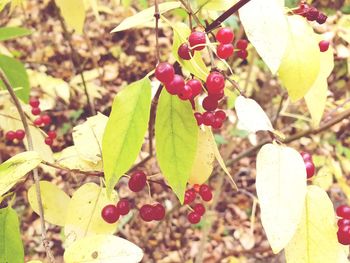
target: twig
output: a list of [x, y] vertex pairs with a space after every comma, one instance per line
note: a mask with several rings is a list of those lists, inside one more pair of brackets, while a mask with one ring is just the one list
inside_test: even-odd
[[[47, 240], [44, 213], [42, 201], [41, 197], [40, 184], [40, 179], [38, 174], [38, 170], [36, 167], [33, 171], [33, 176], [35, 184], [36, 193], [38, 206], [41, 225], [41, 235], [44, 248], [45, 248], [46, 254], [51, 263], [56, 262], [51, 251]], [[33, 145], [33, 141], [25, 114], [22, 108], [21, 104], [16, 95], [9, 81], [1, 68], [0, 71], [0, 78], [5, 85], [16, 107], [19, 114], [25, 131], [26, 137], [28, 144], [28, 150], [33, 152], [34, 148]]]
[[161, 94], [162, 88], [162, 86], [160, 85], [152, 101], [150, 112], [150, 117], [148, 126], [149, 140], [149, 153], [153, 158], [153, 133], [156, 114], [156, 111], [160, 94]]
[[185, 8], [188, 14], [191, 15], [197, 24], [197, 26], [204, 28], [204, 27], [200, 21], [198, 17], [192, 10], [190, 5], [185, 2], [185, 0], [180, 0], [181, 3]]
[[155, 10], [154, 14], [155, 20], [155, 28], [156, 46], [156, 54], [157, 64], [159, 63], [160, 59], [159, 39], [159, 23], [160, 15], [159, 11], [158, 0], [155, 0]]

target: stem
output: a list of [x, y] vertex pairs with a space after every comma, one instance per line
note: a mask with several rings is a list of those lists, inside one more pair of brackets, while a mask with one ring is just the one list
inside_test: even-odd
[[180, 0], [181, 3], [185, 8], [188, 14], [192, 17], [193, 17], [193, 18], [197, 24], [197, 26], [199, 26], [203, 28], [204, 28], [204, 27], [200, 21], [198, 17], [192, 10], [190, 5], [185, 2], [185, 0]]
[[152, 105], [151, 106], [149, 123], [148, 127], [149, 139], [149, 153], [152, 158], [153, 156], [153, 134], [154, 126], [156, 115], [156, 111], [160, 94], [161, 94], [162, 88], [162, 86], [160, 85], [152, 101]]
[[[34, 168], [33, 172], [33, 176], [35, 184], [36, 193], [40, 219], [41, 225], [41, 234], [43, 245], [45, 249], [47, 257], [49, 258], [50, 262], [54, 263], [55, 260], [49, 246], [49, 244], [47, 241], [45, 221], [44, 214], [43, 206], [41, 197], [40, 184], [40, 179], [38, 173], [38, 169]], [[2, 80], [12, 99], [20, 116], [25, 132], [28, 145], [28, 150], [33, 152], [34, 148], [33, 145], [33, 141], [25, 114], [22, 108], [21, 104], [16, 95], [13, 88], [10, 83], [2, 69], [0, 69], [0, 79]]]
[[155, 28], [156, 46], [156, 54], [157, 64], [159, 63], [160, 59], [159, 39], [159, 23], [160, 15], [159, 11], [158, 0], [155, 0], [155, 11], [154, 15], [155, 19]]
[[88, 105], [89, 107], [90, 112], [92, 115], [96, 115], [96, 111], [94, 105], [91, 100], [90, 98], [90, 94], [89, 96], [88, 91], [85, 79], [83, 72], [82, 70], [80, 73], [79, 72], [81, 78], [84, 89], [85, 97], [86, 95]]

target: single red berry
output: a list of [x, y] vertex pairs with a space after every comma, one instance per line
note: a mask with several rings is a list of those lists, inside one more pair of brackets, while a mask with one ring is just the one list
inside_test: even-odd
[[183, 77], [177, 74], [175, 74], [172, 80], [172, 81], [165, 85], [166, 90], [170, 93], [170, 94], [175, 95], [179, 94], [180, 90], [182, 90], [185, 85], [185, 81], [184, 81]]
[[213, 110], [217, 109], [218, 105], [218, 101], [209, 96], [208, 96], [204, 98], [202, 104], [203, 108], [207, 111], [215, 111]]
[[207, 202], [211, 200], [212, 198], [212, 192], [210, 188], [207, 184], [202, 184], [200, 188], [200, 192], [199, 193], [202, 199]]
[[239, 39], [241, 40], [238, 40], [236, 44], [236, 48], [242, 50], [246, 50], [248, 46], [248, 41], [244, 39]]
[[48, 134], [48, 137], [52, 139], [56, 139], [57, 135], [56, 131], [48, 131], [47, 136]]
[[344, 225], [350, 225], [350, 219], [342, 218], [343, 219], [339, 219], [337, 223], [338, 227], [340, 227]]
[[53, 139], [49, 137], [46, 137], [44, 141], [46, 145], [51, 146], [52, 146], [53, 142]]
[[194, 212], [190, 212], [187, 217], [189, 222], [192, 224], [196, 224], [200, 222], [201, 217], [198, 213]]
[[223, 124], [223, 120], [219, 119], [221, 118], [216, 118], [215, 116], [215, 119], [211, 125], [214, 129], [219, 129], [221, 128]]
[[33, 108], [35, 108], [39, 107], [40, 103], [40, 102], [37, 98], [33, 97], [31, 97], [29, 101], [29, 105]]
[[209, 93], [216, 94], [220, 93], [224, 88], [225, 84], [225, 79], [223, 75], [221, 73], [217, 72], [211, 72], [208, 76], [206, 80], [206, 86], [208, 90]]
[[186, 190], [184, 197], [184, 204], [189, 204], [193, 202], [195, 200], [196, 196], [196, 192], [192, 189], [187, 189], [189, 190]]
[[194, 184], [193, 186], [193, 190], [197, 193], [199, 193], [200, 187], [200, 185], [198, 184]]
[[319, 46], [320, 52], [326, 52], [329, 48], [330, 42], [325, 40], [323, 40], [319, 42]]
[[51, 123], [51, 117], [50, 116], [45, 114], [46, 115], [43, 115], [41, 116], [42, 122], [44, 125], [50, 125]]
[[118, 211], [120, 215], [125, 215], [129, 213], [130, 209], [129, 201], [125, 199], [120, 199], [122, 200], [119, 200], [116, 206]]
[[140, 216], [144, 221], [149, 222], [153, 220], [154, 218], [154, 211], [153, 206], [149, 205], [150, 204], [146, 204], [141, 207], [139, 212]]
[[315, 171], [315, 167], [313, 163], [314, 162], [306, 161], [305, 164], [307, 175], [308, 180], [310, 178], [314, 175]]
[[188, 45], [187, 43], [184, 43], [180, 45], [178, 49], [178, 56], [183, 59], [186, 60], [190, 60], [194, 55], [194, 50], [191, 50]]
[[208, 96], [218, 101], [222, 99], [224, 96], [224, 89], [223, 89], [218, 93], [213, 93], [215, 94], [211, 93], [208, 93]]
[[302, 152], [300, 153], [305, 163], [306, 162], [312, 162], [312, 155], [310, 153], [304, 152]]
[[34, 123], [35, 126], [42, 126], [43, 125], [43, 121], [41, 117], [39, 117], [35, 119], [33, 123]]
[[192, 90], [190, 86], [186, 85], [181, 89], [179, 90], [178, 97], [182, 100], [186, 100], [191, 99], [192, 95]]
[[192, 48], [195, 50], [201, 50], [205, 48], [206, 38], [205, 34], [204, 32], [196, 31], [194, 32], [192, 32], [188, 40], [191, 48]]
[[338, 240], [339, 243], [345, 245], [350, 245], [350, 225], [343, 225], [341, 226], [340, 226], [337, 232], [337, 236]]
[[14, 131], [8, 131], [5, 135], [6, 139], [10, 141], [14, 141], [12, 140], [16, 139], [16, 132]]
[[146, 183], [147, 180], [146, 175], [143, 171], [136, 171], [134, 172], [133, 172], [129, 180], [128, 185], [130, 190], [134, 192], [138, 192], [142, 190], [145, 187]]
[[214, 113], [215, 117], [221, 120], [222, 121], [224, 121], [226, 118], [226, 114], [223, 110], [219, 110]]
[[337, 207], [336, 212], [337, 216], [347, 219], [350, 219], [350, 206], [345, 205], [341, 205]]
[[319, 12], [317, 19], [316, 18], [317, 23], [322, 24], [324, 24], [326, 21], [328, 17], [323, 13]]
[[217, 56], [222, 59], [226, 59], [232, 55], [234, 51], [234, 48], [232, 44], [220, 44], [217, 48]]
[[39, 115], [41, 113], [41, 109], [38, 107], [34, 107], [33, 109], [32, 107], [31, 113], [34, 115]]
[[203, 204], [199, 203], [195, 205], [193, 209], [195, 213], [200, 214], [198, 215], [203, 216], [206, 210]]
[[105, 221], [110, 224], [116, 223], [120, 216], [116, 207], [117, 206], [111, 205], [106, 205], [102, 210], [101, 215], [104, 220]]
[[317, 19], [319, 15], [319, 11], [314, 7], [310, 7], [307, 12], [306, 15], [307, 20], [311, 21], [315, 21]]
[[216, 40], [221, 43], [224, 44], [228, 44], [232, 43], [234, 38], [234, 34], [232, 30], [229, 28], [221, 28], [216, 34]]
[[165, 215], [165, 209], [163, 205], [159, 203], [158, 203], [154, 205], [153, 206], [153, 216], [154, 220], [160, 221], [160, 220], [164, 219]]
[[158, 80], [163, 83], [168, 83], [172, 81], [174, 77], [175, 73], [174, 67], [170, 64], [166, 62], [163, 62], [158, 64], [155, 71], [155, 75]]
[[196, 119], [198, 125], [204, 124], [203, 123], [203, 117], [201, 113], [197, 112], [195, 112], [194, 115]]
[[188, 85], [190, 88], [191, 86], [192, 92], [192, 98], [194, 98], [200, 94], [202, 90], [202, 85], [200, 81], [196, 79], [192, 79], [190, 80], [185, 84]]
[[212, 124], [215, 120], [215, 118], [214, 113], [210, 112], [204, 112], [203, 115], [203, 124], [207, 126], [213, 125]]
[[248, 51], [246, 50], [240, 50], [238, 51], [237, 52], [237, 56], [242, 59], [245, 60], [246, 59], [248, 55]]
[[16, 139], [21, 141], [22, 140], [24, 139], [25, 135], [25, 131], [21, 129], [17, 130], [15, 133]]

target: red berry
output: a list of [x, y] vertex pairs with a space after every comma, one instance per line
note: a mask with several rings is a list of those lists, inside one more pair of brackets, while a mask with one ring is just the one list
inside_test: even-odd
[[217, 48], [217, 56], [222, 59], [226, 59], [232, 55], [234, 51], [234, 48], [232, 44], [220, 44]]
[[186, 190], [184, 198], [184, 204], [188, 204], [192, 203], [195, 200], [196, 196], [196, 192], [192, 189], [188, 189], [190, 190]]
[[43, 115], [41, 116], [42, 122], [44, 125], [50, 125], [51, 123], [51, 117], [48, 115]]
[[195, 210], [193, 211], [201, 216], [203, 216], [206, 210], [203, 204], [198, 203], [198, 204], [195, 205], [193, 209]]
[[175, 71], [172, 65], [166, 62], [163, 62], [158, 64], [155, 71], [155, 75], [158, 80], [163, 83], [168, 83], [172, 81], [174, 77], [175, 73]]
[[41, 113], [41, 109], [38, 107], [34, 107], [33, 109], [32, 107], [31, 113], [34, 115], [39, 115]]
[[16, 132], [12, 131], [8, 131], [5, 135], [6, 139], [10, 141], [14, 141], [12, 140], [16, 139]]
[[227, 44], [232, 43], [234, 38], [234, 34], [232, 30], [228, 28], [221, 28], [216, 34], [216, 40], [221, 43], [223, 44]]
[[208, 96], [218, 101], [221, 100], [224, 96], [224, 89], [223, 89], [218, 93], [214, 94], [212, 93], [208, 93]]
[[171, 94], [173, 95], [177, 95], [183, 88], [185, 86], [185, 82], [182, 76], [175, 74], [172, 80], [172, 81], [165, 85], [166, 90]]
[[159, 221], [163, 219], [164, 219], [165, 215], [165, 210], [164, 206], [159, 203], [154, 205], [153, 206], [153, 219]]
[[196, 193], [199, 193], [200, 187], [200, 185], [199, 184], [195, 184], [194, 183], [193, 188]]
[[43, 125], [43, 121], [41, 117], [39, 117], [35, 119], [33, 123], [34, 123], [35, 126], [39, 126]]
[[307, 12], [306, 15], [307, 20], [311, 21], [315, 21], [318, 18], [319, 12], [315, 7], [310, 7]]
[[247, 58], [248, 54], [247, 50], [241, 50], [237, 51], [237, 56], [242, 59], [245, 60]]
[[206, 97], [205, 97], [202, 103], [203, 108], [207, 111], [215, 111], [213, 110], [217, 109], [218, 105], [218, 101], [209, 96], [208, 96]]
[[39, 107], [40, 103], [40, 101], [36, 98], [35, 97], [31, 97], [29, 101], [29, 105], [34, 108], [35, 108]]
[[206, 80], [206, 86], [208, 90], [209, 93], [216, 94], [220, 93], [224, 88], [225, 84], [225, 79], [223, 75], [221, 73], [217, 72], [211, 72], [208, 76]]
[[130, 206], [128, 200], [124, 199], [120, 199], [122, 200], [119, 200], [116, 206], [120, 215], [124, 215], [128, 214], [130, 210]]
[[200, 222], [201, 217], [198, 213], [194, 212], [190, 212], [187, 217], [189, 222], [192, 224], [196, 224]]
[[306, 161], [305, 164], [307, 175], [308, 180], [310, 178], [314, 175], [315, 171], [315, 167], [313, 163], [314, 162]]
[[146, 183], [147, 180], [146, 175], [143, 171], [136, 171], [134, 172], [133, 172], [129, 180], [128, 185], [130, 190], [134, 192], [138, 192], [142, 190], [145, 187]]
[[219, 110], [214, 113], [215, 117], [221, 120], [222, 121], [224, 121], [226, 118], [226, 113], [224, 111], [220, 110]]
[[49, 137], [46, 137], [44, 142], [45, 142], [46, 145], [51, 146], [52, 146], [53, 142], [53, 139]]
[[112, 224], [116, 222], [119, 218], [119, 216], [120, 216], [116, 207], [117, 206], [111, 205], [106, 205], [102, 210], [101, 215], [104, 220], [108, 223]]
[[322, 24], [324, 24], [326, 21], [328, 17], [323, 13], [319, 12], [317, 19], [316, 18], [317, 23]]
[[48, 135], [49, 138], [54, 139], [57, 137], [57, 133], [54, 131], [48, 131], [47, 135]]
[[347, 219], [350, 219], [350, 206], [344, 205], [342, 205], [337, 207], [336, 212], [337, 216]]
[[191, 86], [192, 92], [192, 98], [196, 97], [197, 96], [201, 93], [202, 89], [202, 85], [200, 81], [196, 79], [192, 79], [190, 80], [185, 84], [188, 85], [190, 88]]
[[343, 219], [339, 219], [337, 223], [338, 227], [340, 227], [344, 225], [350, 225], [350, 219], [342, 218]]
[[153, 215], [154, 211], [153, 206], [152, 206], [148, 204], [146, 204], [141, 207], [139, 212], [140, 216], [144, 221], [149, 222], [153, 220], [154, 218], [154, 213]]
[[190, 60], [194, 55], [194, 50], [191, 50], [188, 45], [187, 43], [184, 43], [180, 45], [178, 49], [178, 56], [183, 59], [186, 60]]
[[244, 39], [239, 39], [241, 40], [238, 40], [236, 44], [236, 48], [242, 50], [246, 50], [248, 46], [248, 41]]
[[213, 125], [211, 124], [215, 121], [215, 117], [213, 113], [211, 112], [204, 112], [202, 116], [203, 116], [203, 124], [207, 126]]
[[204, 124], [203, 123], [203, 117], [201, 113], [197, 112], [195, 113], [194, 114], [194, 115], [196, 119], [198, 125]]
[[[196, 31], [194, 32], [192, 32], [188, 39], [189, 41], [190, 47], [194, 49], [195, 50], [201, 50], [205, 48], [205, 46], [204, 46], [206, 42], [206, 37], [204, 32]], [[196, 46], [199, 45], [201, 46]]]
[[192, 96], [192, 90], [190, 86], [186, 85], [181, 89], [179, 90], [178, 97], [182, 100], [187, 100], [191, 98]]
[[215, 119], [211, 125], [214, 129], [220, 129], [222, 127], [223, 123], [223, 121], [219, 118], [215, 118]]
[[311, 154], [310, 154], [306, 152], [302, 152], [300, 153], [305, 163], [306, 162], [309, 161], [307, 162], [312, 162], [312, 158]]
[[203, 200], [203, 201], [207, 201], [207, 202], [211, 200], [212, 198], [212, 192], [210, 188], [207, 184], [203, 184], [202, 186], [201, 184], [199, 195], [200, 193], [200, 195]]
[[344, 225], [340, 226], [337, 232], [338, 242], [341, 244], [346, 245], [350, 245], [350, 225]]
[[330, 42], [325, 40], [323, 40], [319, 42], [319, 46], [320, 52], [326, 52], [329, 48]]
[[17, 140], [21, 140], [20, 141], [24, 139], [25, 135], [25, 131], [21, 129], [20, 129], [16, 131], [15, 133], [15, 137]]

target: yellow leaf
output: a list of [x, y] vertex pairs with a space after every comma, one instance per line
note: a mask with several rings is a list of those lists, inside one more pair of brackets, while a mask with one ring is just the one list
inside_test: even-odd
[[317, 173], [317, 174], [313, 179], [313, 184], [318, 186], [324, 190], [326, 191], [332, 186], [333, 182], [333, 175], [332, 170], [327, 166], [323, 166]]
[[306, 191], [306, 171], [304, 162], [300, 154], [295, 150], [291, 148], [279, 145], [267, 144], [262, 147], [257, 156], [257, 163], [256, 188], [261, 211], [261, 220], [269, 242], [274, 253], [278, 253], [286, 246], [293, 236], [301, 219], [303, 210]]
[[287, 48], [278, 72], [280, 80], [287, 90], [293, 102], [304, 96], [312, 86], [318, 76], [320, 68], [320, 53], [317, 38], [310, 24], [306, 20], [306, 19], [300, 16], [288, 16], [287, 19], [289, 27], [288, 33], [289, 35]]
[[337, 230], [333, 205], [326, 192], [317, 186], [309, 186], [307, 189], [307, 193], [302, 218], [298, 227], [297, 231], [285, 250], [286, 259], [287, 263], [343, 263], [348, 262], [346, 253], [344, 247], [338, 243], [336, 232]]
[[7, 192], [9, 190], [20, 180], [27, 175], [27, 173], [38, 166], [42, 160], [37, 152], [31, 151], [26, 151], [28, 152], [23, 152], [16, 155], [12, 157], [6, 161], [0, 164], [0, 196]]
[[137, 246], [129, 241], [125, 239], [111, 235], [96, 235], [87, 237], [76, 242], [64, 252], [64, 261], [67, 263], [78, 263], [82, 262], [97, 263], [113, 263], [117, 262], [124, 263], [136, 263], [141, 261], [143, 257], [143, 253], [142, 249]]
[[[45, 220], [50, 223], [55, 225], [64, 226], [65, 222], [65, 218], [67, 214], [67, 210], [70, 198], [65, 192], [60, 189], [55, 185], [47, 181], [40, 181], [40, 188]], [[39, 212], [35, 185], [31, 185], [33, 186], [28, 190], [28, 200], [33, 210], [38, 214]]]
[[66, 211], [67, 216], [64, 228], [64, 232], [67, 238], [66, 243], [67, 247], [75, 241], [87, 236], [98, 234], [112, 234], [116, 229], [117, 223], [109, 224], [102, 219], [101, 214], [103, 207], [109, 204], [116, 204], [117, 200], [116, 192], [112, 192], [111, 198], [109, 199], [106, 194], [106, 189], [100, 187], [94, 183], [86, 183], [79, 188], [73, 195]]
[[61, 14], [67, 24], [70, 28], [74, 29], [76, 33], [81, 34], [83, 33], [83, 29], [85, 18], [85, 12], [84, 1], [82, 0], [55, 0], [56, 4], [60, 8]]

